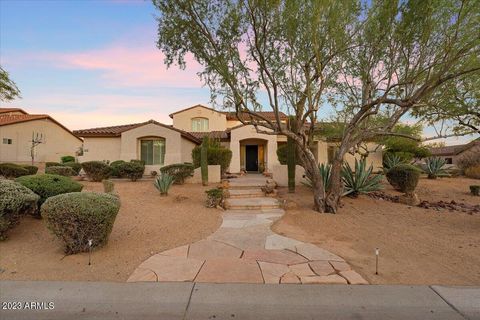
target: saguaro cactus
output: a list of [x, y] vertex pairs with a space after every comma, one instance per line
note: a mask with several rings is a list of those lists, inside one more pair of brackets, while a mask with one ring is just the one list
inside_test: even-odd
[[202, 185], [207, 186], [208, 184], [208, 140], [206, 136], [202, 142], [201, 149], [201, 169]]
[[295, 149], [295, 145], [292, 139], [288, 137], [287, 140], [287, 159], [288, 181], [288, 189], [290, 193], [294, 193], [295, 191], [295, 174], [296, 168]]

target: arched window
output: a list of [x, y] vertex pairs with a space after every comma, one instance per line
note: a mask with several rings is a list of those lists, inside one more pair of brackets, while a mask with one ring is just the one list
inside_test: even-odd
[[144, 161], [146, 165], [163, 165], [165, 157], [165, 138], [153, 137], [151, 138], [142, 138], [140, 141], [140, 159]]
[[197, 117], [198, 118], [192, 118], [191, 120], [191, 124], [192, 132], [208, 132], [209, 130], [209, 120], [210, 119]]

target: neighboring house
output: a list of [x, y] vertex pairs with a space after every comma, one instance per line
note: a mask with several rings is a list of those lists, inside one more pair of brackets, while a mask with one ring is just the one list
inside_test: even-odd
[[69, 155], [74, 156], [82, 144], [82, 140], [76, 136], [63, 125], [48, 115], [42, 114], [29, 114], [23, 110], [18, 108], [0, 108], [0, 162], [31, 163], [32, 138], [41, 138], [42, 143], [37, 145], [34, 149], [34, 159], [36, 163], [41, 163], [49, 161], [59, 162], [61, 156]]
[[466, 144], [441, 147], [431, 148], [429, 149], [432, 155], [432, 156], [444, 158], [447, 164], [457, 165], [459, 159], [464, 156], [468, 156], [472, 155], [480, 158], [480, 140], [476, 139]]
[[[258, 133], [252, 125], [243, 125], [238, 119], [235, 113], [218, 111], [201, 105], [197, 105], [171, 114], [173, 125], [166, 125], [152, 120], [142, 123], [127, 125], [80, 130], [73, 131], [77, 136], [84, 139], [84, 154], [80, 159], [81, 161], [98, 160], [123, 160], [140, 159], [145, 161], [148, 170], [158, 170], [161, 166], [175, 163], [192, 162], [191, 152], [195, 145], [199, 145], [203, 137], [207, 135], [217, 140], [232, 151], [232, 160], [228, 171], [235, 173], [242, 171], [255, 172], [263, 171], [272, 172], [275, 166], [280, 165], [276, 152], [279, 145], [287, 142], [285, 136], [264, 134]], [[313, 151], [319, 162], [328, 162], [334, 151], [336, 143], [320, 139], [314, 143]], [[380, 167], [382, 159], [381, 150], [374, 150], [376, 146], [369, 146], [370, 154], [367, 160], [376, 167]], [[274, 112], [258, 112], [261, 116], [271, 121], [276, 121]], [[286, 123], [288, 117], [280, 112], [280, 121]], [[243, 119], [248, 120], [248, 114], [239, 114]], [[354, 157], [350, 155], [346, 161], [353, 162]]]

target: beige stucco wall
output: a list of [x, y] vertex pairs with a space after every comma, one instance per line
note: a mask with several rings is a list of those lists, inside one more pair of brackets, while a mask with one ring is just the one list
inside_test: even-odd
[[444, 156], [441, 158], [452, 158], [452, 164], [457, 165], [459, 160], [463, 157], [472, 157], [472, 156], [480, 158], [480, 145], [477, 144], [469, 149], [464, 151], [457, 155], [453, 156]]
[[121, 137], [85, 137], [84, 140], [84, 155], [79, 157], [79, 162], [94, 161], [100, 161], [107, 160], [111, 162], [120, 159], [121, 147]]
[[[272, 171], [272, 177], [279, 186], [288, 186], [288, 169], [287, 165], [283, 165], [279, 164], [280, 165], [274, 165]], [[296, 185], [300, 185], [303, 180], [304, 182], [304, 178], [305, 172], [304, 168], [298, 165], [296, 165], [295, 176], [295, 183]]]
[[221, 131], [226, 130], [227, 126], [226, 114], [221, 113], [201, 107], [195, 107], [190, 109], [177, 113], [173, 115], [173, 125], [174, 127], [188, 132], [192, 131], [191, 119], [199, 117], [209, 119], [209, 131]]
[[266, 141], [265, 164], [266, 162], [265, 168], [267, 172], [271, 171], [275, 165], [279, 165], [277, 154], [276, 155], [277, 147], [277, 137], [274, 135], [261, 134], [256, 132], [255, 128], [251, 125], [247, 125], [232, 130], [231, 133], [230, 148], [232, 152], [232, 159], [229, 171], [233, 173], [240, 172], [241, 169], [240, 164], [240, 141], [246, 139], [261, 139]]
[[197, 145], [195, 143], [182, 137], [181, 140], [181, 162], [191, 162], [193, 161], [192, 156], [192, 152], [193, 148]]
[[[219, 183], [221, 180], [221, 166], [219, 165], [208, 165], [208, 178], [209, 184], [214, 183]], [[201, 172], [201, 168], [199, 167], [194, 170], [194, 175], [186, 180], [186, 183], [202, 183]]]
[[[373, 171], [376, 172], [382, 169], [383, 164], [383, 154], [382, 149], [381, 147], [377, 148], [378, 145], [374, 143], [367, 143], [366, 146], [369, 153], [368, 157], [366, 158], [367, 166], [373, 165]], [[349, 163], [352, 168], [354, 168], [355, 160], [356, 159], [360, 160], [361, 159], [361, 155], [359, 154], [355, 154], [355, 156], [349, 153], [345, 156], [345, 160]]]
[[[0, 126], [0, 162], [31, 162], [31, 156], [30, 151], [31, 145], [32, 133], [36, 133], [43, 134], [46, 143], [39, 144], [35, 149], [35, 162], [60, 161], [60, 157], [66, 155], [75, 156], [75, 152], [80, 148], [83, 142], [72, 135], [72, 134], [54, 122], [48, 119], [40, 119], [19, 123]], [[13, 140], [11, 145], [3, 144], [3, 138], [8, 138]]]

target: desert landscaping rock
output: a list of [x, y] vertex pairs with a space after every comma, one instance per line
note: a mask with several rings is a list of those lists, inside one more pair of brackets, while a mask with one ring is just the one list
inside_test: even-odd
[[300, 277], [305, 276], [314, 276], [316, 275], [311, 269], [308, 263], [301, 263], [303, 264], [290, 265], [289, 267], [290, 271]]
[[357, 285], [361, 285], [368, 284], [368, 282], [360, 275], [356, 272], [352, 270], [346, 270], [348, 271], [344, 271], [340, 272], [340, 275], [345, 278], [348, 282], [350, 284]]

